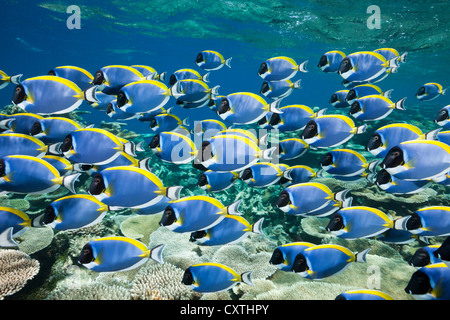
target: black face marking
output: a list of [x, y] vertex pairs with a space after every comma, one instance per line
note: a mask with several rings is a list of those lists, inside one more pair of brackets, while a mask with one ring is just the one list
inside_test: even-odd
[[43, 131], [41, 125], [42, 124], [38, 121], [37, 121], [35, 122], [34, 122], [31, 128], [30, 132], [31, 136], [32, 134], [33, 136], [38, 134], [42, 132]]
[[260, 92], [262, 94], [263, 94], [269, 91], [270, 91], [270, 86], [268, 82], [266, 81], [264, 82], [263, 83], [261, 87]]
[[198, 239], [200, 239], [206, 236], [206, 231], [202, 230], [198, 231], [196, 231], [191, 233], [189, 241], [191, 242], [195, 242]]
[[368, 151], [376, 149], [382, 146], [383, 145], [381, 137], [378, 133], [374, 133], [370, 138], [366, 147], [367, 152]]
[[283, 190], [280, 194], [275, 205], [279, 208], [287, 206], [291, 202], [290, 199], [288, 192], [285, 190]]
[[153, 149], [154, 149], [160, 146], [160, 135], [158, 134], [154, 136], [151, 141], [149, 145], [150, 148]]
[[102, 70], [99, 70], [95, 73], [94, 78], [94, 79], [92, 83], [94, 85], [100, 85], [104, 83], [105, 81], [105, 79], [104, 74]]
[[270, 126], [274, 126], [280, 123], [281, 122], [281, 118], [279, 114], [277, 113], [273, 113], [270, 118], [269, 126], [270, 124]]
[[393, 168], [402, 165], [404, 162], [403, 155], [403, 151], [398, 147], [394, 147], [389, 150], [389, 151], [385, 158], [381, 164], [382, 169], [383, 168]]
[[218, 115], [223, 114], [230, 110], [229, 100], [226, 98], [222, 98], [222, 99], [217, 110]]
[[318, 133], [317, 126], [316, 122], [314, 120], [310, 120], [307, 124], [301, 135], [302, 139], [309, 139], [315, 137], [317, 134]]
[[392, 178], [390, 174], [384, 169], [383, 169], [378, 172], [375, 183], [379, 186], [382, 185], [390, 183], [392, 180]]
[[93, 179], [88, 190], [91, 195], [98, 195], [104, 192], [105, 188], [105, 186], [103, 178], [101, 174], [99, 173], [97, 173], [93, 178]]
[[260, 67], [258, 73], [258, 75], [261, 75], [267, 72], [268, 71], [268, 67], [266, 62], [263, 62]]
[[55, 219], [56, 221], [56, 214], [54, 209], [50, 204], [45, 210], [44, 215], [42, 221], [42, 223], [46, 225], [52, 223]]
[[165, 209], [159, 224], [162, 226], [167, 226], [171, 225], [176, 222], [177, 218], [175, 212], [171, 206], [169, 206]]
[[48, 73], [48, 75], [56, 76], [56, 74], [54, 70], [50, 70]]
[[339, 68], [338, 73], [341, 74], [348, 72], [351, 68], [352, 70], [352, 64], [349, 58], [347, 57], [342, 60], [342, 61]]
[[412, 274], [410, 281], [405, 289], [405, 292], [409, 294], [414, 294], [421, 295], [429, 293], [432, 290], [429, 277], [424, 273], [419, 270]]
[[6, 171], [5, 166], [4, 159], [0, 159], [0, 177], [2, 177], [6, 175], [5, 169]]
[[430, 264], [430, 258], [429, 253], [423, 248], [421, 248], [417, 250], [409, 261], [409, 263], [411, 266], [418, 267], [423, 267], [429, 264]]
[[330, 220], [326, 228], [327, 231], [337, 231], [343, 229], [344, 227], [343, 219], [341, 214], [337, 213], [335, 213], [330, 219]]
[[279, 248], [276, 248], [273, 253], [269, 262], [270, 264], [277, 265], [283, 263], [284, 260], [282, 252]]
[[338, 97], [336, 93], [334, 93], [331, 97], [329, 103], [332, 104], [338, 102]]
[[243, 172], [241, 178], [241, 179], [245, 181], [245, 180], [249, 180], [249, 179], [253, 178], [252, 169], [250, 168], [246, 168]]
[[356, 91], [354, 89], [350, 89], [352, 90], [349, 90], [348, 94], [347, 92], [346, 100], [349, 101], [353, 100], [357, 98]]
[[296, 257], [293, 264], [292, 271], [295, 272], [303, 272], [307, 270], [308, 270], [306, 259], [303, 254], [299, 253]]
[[351, 106], [349, 111], [352, 115], [360, 111], [361, 111], [361, 106], [359, 102], [358, 101], [354, 101]]
[[128, 103], [128, 99], [125, 93], [124, 93], [121, 89], [117, 95], [117, 100], [116, 105], [119, 109], [120, 108], [123, 106]]
[[406, 229], [409, 230], [413, 230], [418, 229], [422, 227], [421, 219], [419, 215], [418, 214], [414, 212], [415, 213], [412, 213], [410, 218], [407, 220], [406, 225]]
[[60, 147], [60, 151], [63, 152], [67, 152], [72, 149], [73, 145], [72, 144], [72, 139], [71, 134], [70, 134], [66, 136]]
[[326, 55], [322, 55], [319, 61], [318, 66], [320, 68], [327, 65], [328, 61], [328, 57]]
[[94, 261], [93, 251], [91, 246], [88, 242], [82, 249], [79, 257], [78, 260], [80, 264], [87, 264], [93, 261]]
[[194, 282], [193, 276], [189, 268], [185, 270], [182, 280], [182, 283], [186, 285], [192, 285]]
[[438, 112], [438, 113], [434, 121], [435, 122], [439, 122], [450, 119], [449, 118], [449, 114], [447, 109], [443, 108]]
[[14, 95], [13, 96], [12, 101], [14, 104], [18, 104], [26, 100], [27, 98], [27, 94], [26, 96], [25, 90], [22, 84], [18, 84], [20, 85], [17, 85], [14, 91]]
[[416, 96], [420, 96], [425, 94], [426, 92], [426, 88], [423, 86], [419, 88], [416, 94]]
[[333, 157], [331, 153], [332, 152], [329, 152], [326, 154], [325, 155], [320, 163], [320, 164], [322, 167], [325, 166], [329, 166], [333, 164]]
[[198, 180], [198, 181], [197, 185], [201, 187], [204, 186], [208, 184], [207, 177], [205, 174], [201, 174]]
[[172, 74], [169, 79], [168, 85], [171, 86], [173, 86], [177, 81], [177, 79], [175, 75], [173, 74]]
[[195, 62], [197, 63], [201, 63], [203, 60], [204, 62], [204, 58], [202, 53], [199, 53], [196, 58]]

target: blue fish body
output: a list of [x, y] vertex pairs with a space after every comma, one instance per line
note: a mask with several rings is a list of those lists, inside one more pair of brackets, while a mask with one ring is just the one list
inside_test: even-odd
[[67, 135], [74, 131], [82, 128], [80, 124], [70, 119], [61, 117], [49, 117], [38, 120], [42, 132], [32, 135], [47, 144], [55, 143], [63, 141]]
[[282, 160], [289, 160], [294, 159], [300, 157], [306, 153], [308, 151], [309, 147], [307, 143], [304, 140], [296, 138], [291, 138], [287, 139], [284, 139], [279, 142], [279, 146], [280, 150], [279, 157]]
[[194, 159], [196, 148], [193, 141], [189, 137], [172, 131], [173, 132], [162, 132], [158, 133], [159, 144], [151, 149], [155, 156], [165, 162], [179, 164], [183, 164], [190, 163]]
[[[432, 206], [419, 209], [420, 210], [415, 211], [413, 215], [407, 216], [398, 220], [403, 223], [397, 222], [396, 226], [397, 225], [401, 225], [400, 230], [407, 230], [412, 233], [419, 236], [426, 237], [446, 236], [450, 235], [450, 207], [444, 206]], [[408, 220], [412, 220], [413, 218], [420, 219], [420, 223], [411, 226], [408, 224]]]
[[[136, 268], [148, 261], [148, 258], [154, 258], [153, 254], [156, 247], [150, 250], [142, 243], [136, 240], [125, 237], [106, 237], [90, 241], [88, 244], [92, 252], [94, 260], [83, 265], [91, 270], [98, 272], [114, 272], [131, 270]], [[164, 244], [162, 247], [158, 246], [158, 248], [162, 251]], [[162, 263], [161, 257], [157, 259]]]
[[155, 121], [153, 122], [151, 128], [153, 130], [157, 132], [171, 131], [186, 123], [186, 121], [182, 121], [180, 118], [175, 115], [166, 113], [162, 113], [162, 114], [157, 115], [154, 117]]
[[206, 184], [199, 185], [201, 188], [209, 192], [217, 192], [226, 190], [233, 185], [236, 180], [238, 179], [239, 175], [233, 172], [217, 172], [209, 170], [201, 174], [206, 176]]
[[335, 198], [335, 196], [329, 188], [325, 184], [311, 182], [307, 182], [289, 186], [285, 190], [289, 196], [290, 202], [285, 206], [278, 206], [280, 210], [281, 210], [288, 214], [301, 215], [313, 214], [317, 211], [324, 215], [324, 212], [319, 209], [327, 208], [326, 214], [330, 214], [339, 209], [342, 205], [341, 201]]
[[58, 114], [71, 112], [79, 107], [85, 99], [90, 101], [97, 100], [93, 97], [87, 97], [84, 93], [76, 84], [69, 80], [54, 76], [40, 76], [24, 80], [19, 86], [22, 86], [26, 96], [26, 99], [18, 103], [13, 102], [19, 107], [27, 112], [43, 115]]
[[305, 61], [299, 65], [297, 64], [295, 60], [289, 57], [280, 56], [271, 58], [263, 62], [257, 74], [266, 81], [276, 81], [287, 80], [295, 76], [298, 71], [303, 72], [308, 72], [305, 68], [307, 61]]
[[[272, 185], [276, 183], [282, 178], [283, 172], [279, 167], [271, 163], [265, 162], [260, 162], [253, 165], [245, 170], [241, 172], [241, 179], [251, 187], [261, 188], [266, 187]], [[242, 174], [246, 174], [247, 169], [252, 174], [248, 177], [242, 177]]]
[[[127, 113], [145, 113], [154, 111], [163, 107], [169, 100], [171, 96], [169, 88], [164, 83], [154, 80], [142, 80], [127, 84], [121, 88], [118, 94], [118, 101], [117, 106]], [[121, 105], [119, 96], [122, 92], [126, 98], [126, 103]]]
[[199, 121], [195, 122], [194, 126], [194, 134], [202, 135], [208, 139], [213, 136], [217, 134], [219, 132], [227, 129], [226, 125], [222, 122], [215, 119], [206, 119]]
[[367, 300], [394, 300], [391, 296], [383, 292], [376, 290], [360, 289], [362, 290], [352, 290], [342, 293], [336, 297], [336, 300], [354, 300], [358, 301]]
[[420, 87], [417, 93], [416, 94], [417, 99], [421, 100], [422, 101], [428, 101], [436, 99], [439, 95], [444, 95], [447, 89], [443, 89], [442, 85], [438, 83], [427, 83]]
[[193, 79], [202, 80], [205, 82], [209, 82], [209, 73], [206, 73], [206, 74], [202, 76], [199, 72], [193, 69], [185, 68], [184, 69], [180, 69], [176, 71], [172, 74], [170, 78], [169, 83], [170, 86], [174, 85], [177, 81], [188, 79]]
[[450, 111], [450, 105], [448, 105], [439, 110], [439, 111], [434, 121], [436, 123], [444, 129], [450, 129], [450, 115], [449, 117]]
[[166, 76], [166, 72], [164, 72], [158, 73], [153, 67], [144, 65], [132, 65], [131, 67], [139, 71], [146, 79], [157, 80], [164, 82]]
[[388, 230], [381, 234], [376, 237], [376, 239], [382, 241], [386, 243], [399, 244], [405, 244], [410, 243], [416, 240], [417, 236], [414, 235], [410, 232], [405, 230], [389, 229]]
[[301, 253], [305, 258], [308, 269], [306, 271], [299, 273], [304, 277], [310, 279], [317, 280], [333, 276], [343, 271], [349, 267], [352, 262], [365, 262], [365, 254], [367, 250], [360, 253], [364, 253], [363, 257], [356, 257], [360, 254], [355, 254], [346, 248], [338, 245], [325, 244], [323, 245], [317, 245], [306, 249]]
[[75, 163], [92, 164], [102, 165], [111, 162], [119, 156], [124, 149], [124, 141], [120, 139], [108, 131], [107, 130], [92, 128], [83, 128], [72, 132], [71, 134], [72, 145], [72, 149], [64, 153], [67, 159]]
[[73, 230], [94, 225], [100, 222], [106, 214], [109, 207], [98, 201], [94, 196], [82, 194], [77, 195], [72, 195], [60, 198], [54, 201], [50, 205], [54, 211], [54, 221], [50, 223], [45, 224], [57, 230]]
[[341, 51], [336, 50], [332, 50], [325, 53], [321, 58], [319, 62], [318, 67], [325, 73], [334, 73], [338, 71], [343, 58], [345, 58], [345, 54]]
[[201, 163], [209, 170], [220, 172], [228, 172], [232, 171], [237, 172], [241, 171], [257, 162], [263, 158], [262, 151], [252, 139], [237, 135], [231, 134], [227, 134], [223, 135], [217, 135], [208, 140], [210, 144], [212, 157], [208, 159], [202, 158]]
[[450, 145], [450, 131], [440, 131], [437, 135], [437, 140], [439, 141], [447, 144]]
[[105, 94], [104, 92], [96, 92], [96, 97], [98, 101], [99, 102], [95, 102], [91, 103], [91, 106], [97, 109], [102, 110], [106, 110], [107, 107], [109, 103], [115, 100], [116, 100], [116, 96], [114, 95]]
[[228, 290], [238, 283], [242, 282], [252, 285], [251, 280], [244, 280], [250, 277], [250, 272], [247, 272], [241, 275], [237, 274], [234, 270], [224, 265], [216, 263], [204, 263], [191, 266], [185, 271], [190, 273], [192, 277], [192, 284], [188, 284], [194, 291], [203, 293], [214, 292], [220, 292]]
[[231, 57], [226, 59], [223, 56], [223, 55], [216, 51], [210, 50], [204, 50], [198, 54], [195, 61], [198, 66], [203, 69], [208, 71], [217, 70], [221, 68], [225, 65], [230, 68], [231, 68]]
[[[199, 232], [205, 235], [201, 238], [195, 238], [195, 233], [191, 234], [191, 242], [193, 237], [194, 237], [197, 243], [206, 246], [215, 246], [227, 244], [234, 244], [239, 242], [243, 240], [252, 232], [261, 233], [260, 227], [255, 230], [254, 225], [252, 225], [246, 220], [243, 217], [234, 215], [226, 215], [224, 219], [219, 223], [212, 227], [207, 229]], [[260, 225], [263, 219], [261, 219], [255, 225]]]
[[[345, 176], [354, 176], [359, 175], [369, 168], [369, 164], [364, 157], [359, 153], [353, 150], [347, 149], [334, 149], [325, 155], [326, 160], [321, 162], [321, 167], [327, 172], [332, 175]], [[329, 156], [330, 160], [331, 161], [327, 161]]]
[[[175, 214], [176, 219], [170, 224], [162, 224], [167, 228], [172, 231], [179, 233], [190, 232], [211, 228], [222, 221], [229, 210], [219, 201], [211, 197], [203, 196], [192, 196], [190, 197], [185, 197], [171, 202], [166, 210], [166, 213], [169, 207]], [[162, 220], [164, 219], [164, 213]]]
[[69, 161], [66, 158], [52, 155], [45, 155], [41, 158], [44, 160], [54, 167], [56, 169], [57, 169], [60, 175], [61, 176], [70, 174], [73, 170], [73, 164]]
[[209, 99], [214, 95], [217, 95], [219, 86], [213, 87], [215, 88], [210, 88], [204, 81], [195, 79], [186, 79], [177, 81], [170, 89], [172, 95], [177, 99], [177, 104], [188, 103], [199, 103]]
[[380, 48], [373, 51], [376, 53], [378, 53], [382, 55], [388, 61], [395, 58], [401, 63], [405, 63], [406, 61], [407, 52], [404, 52], [401, 56], [399, 53], [396, 49], [392, 48]]
[[155, 175], [148, 171], [143, 169], [130, 166], [118, 166], [105, 169], [100, 172], [104, 182], [105, 189], [100, 195], [94, 195], [100, 201], [111, 207], [130, 208], [140, 209], [158, 203], [166, 195], [167, 191], [160, 179]]
[[399, 179], [394, 176], [391, 176], [391, 181], [387, 183], [381, 184], [377, 184], [380, 189], [386, 192], [393, 194], [412, 194], [420, 192], [429, 187], [432, 182], [431, 180], [417, 180], [413, 181], [403, 180]]
[[392, 91], [393, 90], [390, 90], [384, 93], [383, 92], [378, 86], [371, 84], [363, 84], [355, 86], [349, 90], [348, 91], [346, 98], [345, 96], [345, 101], [350, 105], [357, 99], [367, 96], [372, 95], [382, 95], [386, 97], [387, 98], [389, 98]]
[[378, 137], [374, 139], [380, 139], [379, 145], [370, 145], [370, 140], [366, 149], [373, 155], [382, 158], [384, 158], [389, 150], [393, 147], [400, 144], [402, 142], [412, 140], [421, 139], [425, 138], [422, 131], [417, 127], [409, 124], [403, 123], [394, 123], [379, 128], [372, 134], [371, 141], [376, 134]]
[[[411, 294], [421, 300], [450, 300], [450, 269], [446, 264], [442, 263], [438, 263], [436, 264], [431, 264], [421, 268], [412, 275], [410, 281], [405, 289], [405, 291]], [[416, 281], [422, 283], [424, 282], [423, 275], [427, 278], [429, 286], [429, 292], [425, 293], [417, 293], [412, 291]], [[416, 277], [422, 279], [420, 280], [416, 280]]]
[[[238, 92], [225, 96], [221, 101], [217, 113], [223, 120], [232, 124], [251, 124], [257, 122], [269, 112], [275, 112], [282, 113], [278, 110], [278, 106], [281, 100], [277, 100], [269, 104], [261, 97], [255, 94], [248, 92]], [[222, 109], [222, 106], [226, 106], [227, 107]]]
[[290, 181], [291, 185], [307, 182], [309, 182], [312, 178], [316, 177], [316, 172], [311, 168], [307, 166], [301, 165], [295, 165], [288, 168], [285, 173], [285, 177], [286, 175]]
[[266, 97], [273, 100], [284, 98], [288, 96], [292, 93], [294, 89], [301, 89], [300, 80], [293, 82], [290, 80], [283, 80], [279, 81], [264, 82], [261, 87], [260, 93]]
[[18, 245], [13, 239], [17, 237], [24, 232], [31, 226], [32, 222], [26, 213], [23, 212], [14, 208], [6, 207], [2, 206], [0, 209], [0, 247], [15, 247]]
[[[46, 161], [36, 157], [16, 155], [3, 157], [2, 159], [5, 165], [5, 176], [0, 178], [0, 190], [15, 193], [47, 193], [58, 189], [62, 184], [69, 188], [74, 194], [73, 186], [66, 185], [64, 179], [67, 181], [71, 180], [71, 177], [60, 177], [59, 172]], [[80, 176], [77, 173], [74, 178]]]
[[342, 61], [338, 73], [346, 80], [352, 82], [374, 81], [375, 79], [379, 79], [380, 76], [384, 76], [390, 73], [392, 69], [398, 67], [398, 63], [392, 60], [388, 61], [381, 54], [367, 51], [353, 53], [345, 57]]
[[0, 134], [0, 158], [11, 155], [26, 155], [36, 157], [43, 157], [47, 150], [47, 146], [40, 140], [31, 136], [23, 134], [9, 133], [4, 134]]
[[91, 73], [84, 69], [79, 67], [73, 66], [57, 66], [48, 73], [56, 76], [67, 79], [73, 82], [83, 91], [87, 89], [92, 86], [92, 82], [94, 78]]
[[10, 132], [26, 134], [29, 135], [35, 122], [44, 118], [36, 114], [28, 113], [16, 113], [18, 114], [8, 115], [2, 120], [8, 122], [9, 130], [4, 133]]
[[135, 113], [132, 113], [125, 111], [117, 106], [117, 100], [114, 100], [109, 102], [107, 106], [106, 113], [111, 119], [116, 120], [127, 120], [134, 119], [140, 117], [140, 115]]
[[[93, 83], [99, 86], [99, 90], [109, 95], [117, 95], [120, 89], [127, 84], [146, 79], [139, 71], [134, 68], [128, 66], [120, 65], [109, 65], [111, 66], [106, 66], [97, 71]], [[98, 75], [101, 75], [102, 78], [98, 79]]]
[[332, 229], [330, 232], [343, 239], [355, 239], [373, 237], [384, 232], [390, 228], [393, 228], [393, 221], [383, 212], [375, 208], [360, 206], [351, 207], [343, 208], [338, 211], [330, 218], [332, 223], [337, 216], [342, 219], [342, 225], [340, 229], [336, 230], [336, 228]]
[[348, 117], [341, 115], [322, 115], [311, 120], [317, 129], [317, 133], [314, 135], [307, 135], [308, 125], [304, 130], [301, 137], [308, 145], [319, 148], [334, 147], [343, 144], [352, 138], [356, 134], [360, 134], [365, 132], [366, 126], [364, 125], [356, 127], [353, 121]]
[[273, 113], [268, 122], [270, 126], [277, 129], [281, 132], [292, 132], [300, 130], [303, 130], [307, 123], [312, 119], [319, 115], [319, 113], [316, 113], [309, 107], [304, 105], [287, 105], [289, 106], [284, 106], [278, 109], [283, 112], [281, 114]]
[[355, 118], [362, 121], [373, 121], [380, 120], [385, 118], [395, 109], [404, 110], [404, 102], [405, 98], [394, 103], [389, 99], [383, 96], [379, 95], [369, 95], [356, 99], [351, 106], [350, 110], [350, 114]]
[[[290, 272], [292, 271], [292, 267], [295, 260], [295, 257], [306, 249], [314, 246], [314, 244], [307, 242], [295, 242], [286, 244], [280, 246], [275, 249], [270, 262], [272, 264], [279, 269], [283, 271]], [[277, 257], [280, 253], [282, 257]]]
[[341, 109], [342, 108], [346, 108], [350, 106], [348, 102], [346, 100], [349, 90], [338, 90], [332, 95], [329, 101], [329, 102], [333, 107]]
[[444, 175], [450, 171], [450, 147], [446, 144], [438, 141], [428, 140], [413, 140], [403, 142], [398, 145], [403, 154], [403, 163], [394, 167], [386, 167], [387, 158], [390, 157], [390, 153], [387, 154], [381, 165], [392, 175], [399, 179], [406, 180], [427, 180], [439, 177]]

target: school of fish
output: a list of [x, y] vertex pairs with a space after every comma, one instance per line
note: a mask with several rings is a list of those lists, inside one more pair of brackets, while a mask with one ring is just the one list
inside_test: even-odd
[[[283, 99], [301, 88], [301, 80], [292, 80], [297, 74], [306, 73], [309, 59], [298, 63], [288, 56], [271, 57], [254, 68], [263, 81], [260, 93], [238, 92], [219, 95], [220, 85], [210, 85], [210, 74], [231, 67], [231, 58], [212, 50], [203, 50], [193, 60], [198, 70], [187, 66], [168, 75], [146, 65], [111, 65], [102, 67], [93, 74], [79, 66], [56, 66], [46, 74], [23, 79], [21, 74], [11, 76], [0, 70], [0, 90], [13, 84], [12, 103], [24, 113], [0, 114], [0, 194], [44, 194], [63, 187], [73, 194], [55, 200], [38, 215], [32, 217], [12, 207], [0, 207], [0, 248], [15, 248], [19, 245], [14, 239], [30, 228], [50, 227], [56, 230], [74, 230], [98, 224], [111, 211], [129, 208], [140, 214], [161, 214], [160, 225], [176, 233], [190, 233], [190, 241], [202, 246], [216, 246], [239, 242], [252, 233], [263, 234], [264, 217], [252, 223], [244, 219], [239, 209], [240, 200], [223, 203], [214, 198], [214, 192], [224, 191], [240, 179], [250, 187], [261, 188], [280, 183], [284, 188], [273, 205], [285, 214], [303, 217], [329, 217], [326, 231], [344, 239], [376, 238], [387, 243], [402, 244], [434, 237], [450, 235], [450, 207], [442, 206], [425, 207], [395, 220], [379, 209], [366, 206], [353, 206], [349, 190], [332, 191], [328, 186], [313, 179], [326, 175], [345, 182], [364, 179], [378, 186], [381, 191], [394, 194], [414, 194], [434, 184], [450, 185], [450, 130], [450, 105], [443, 107], [432, 120], [438, 127], [429, 133], [407, 123], [392, 123], [378, 128], [370, 137], [365, 148], [375, 158], [371, 161], [345, 145], [353, 136], [366, 133], [366, 122], [385, 119], [393, 112], [406, 112], [405, 99], [391, 100], [392, 90], [382, 91], [376, 84], [392, 74], [399, 72], [408, 55], [391, 48], [382, 48], [377, 50], [355, 52], [348, 55], [335, 49], [320, 56], [318, 67], [322, 72], [340, 74], [344, 89], [331, 94], [330, 107], [316, 111], [303, 104], [283, 105]], [[284, 272], [294, 272], [307, 279], [318, 280], [343, 272], [353, 263], [364, 263], [370, 248], [356, 253], [340, 245], [294, 242], [277, 246], [268, 262]], [[116, 272], [134, 269], [151, 259], [163, 264], [165, 243], [152, 248], [137, 240], [122, 236], [111, 236], [92, 240], [84, 245], [78, 259], [81, 265], [97, 272]], [[404, 291], [419, 299], [450, 299], [450, 243], [448, 238], [442, 244], [425, 246], [417, 251], [408, 263], [417, 267]], [[251, 270], [238, 274], [228, 266], [216, 263], [201, 263], [187, 268], [180, 282], [199, 293], [226, 291], [238, 283], [253, 285]], [[148, 122], [153, 135], [149, 142], [133, 142], [119, 137], [104, 129], [81, 125], [65, 116], [83, 103], [88, 103], [97, 112], [105, 112], [113, 121], [135, 119]], [[181, 196], [182, 186], [166, 186], [151, 170], [154, 157], [142, 158], [139, 153], [150, 149], [158, 161], [179, 165], [190, 164], [199, 171], [197, 187], [207, 191], [208, 196]], [[170, 111], [172, 101], [187, 110], [207, 106], [223, 120], [208, 119], [196, 122], [190, 131], [188, 119], [181, 119]], [[336, 300], [392, 300], [391, 296], [381, 291], [362, 289], [341, 293]], [[291, 166], [281, 163], [319, 149], [326, 149], [318, 171], [301, 164]], [[441, 84], [430, 82], [417, 89], [416, 98], [421, 101], [433, 100], [447, 91]], [[77, 190], [76, 183], [81, 175], [89, 175], [91, 181], [88, 191]], [[276, 141], [278, 131], [292, 134], [292, 138]], [[266, 129], [266, 134], [259, 136], [247, 127]], [[333, 108], [348, 110], [348, 116], [333, 113]]]

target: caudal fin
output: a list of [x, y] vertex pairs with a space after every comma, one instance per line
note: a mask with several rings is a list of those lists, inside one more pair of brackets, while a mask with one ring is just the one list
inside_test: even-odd
[[16, 75], [10, 77], [10, 82], [17, 85], [20, 84], [21, 78], [23, 74], [20, 74]]
[[180, 194], [183, 187], [181, 186], [172, 186], [166, 188], [166, 195], [169, 199], [173, 200], [177, 200], [180, 198]]
[[11, 228], [8, 228], [1, 233], [0, 234], [0, 247], [5, 248], [13, 248], [18, 246], [18, 243], [14, 241], [12, 236], [13, 232], [13, 227], [9, 227]]
[[62, 184], [65, 187], [70, 191], [75, 194], [76, 193], [75, 188], [75, 183], [78, 179], [78, 177], [82, 174], [80, 173], [75, 173], [77, 174], [68, 175], [63, 177]]
[[366, 257], [368, 252], [372, 249], [370, 248], [369, 248], [365, 250], [356, 254], [355, 255], [355, 262], [357, 262], [366, 263], [367, 261]]
[[406, 110], [404, 106], [404, 103], [406, 99], [406, 97], [398, 101], [394, 104], [394, 108], [400, 110]]
[[245, 272], [241, 274], [241, 281], [246, 284], [249, 285], [254, 286], [254, 283], [253, 283], [251, 275], [253, 271], [247, 271], [249, 272]]
[[305, 73], [309, 72], [308, 71], [306, 68], [306, 64], [310, 61], [308, 60], [307, 60], [303, 62], [297, 67], [298, 71]]
[[92, 86], [84, 91], [84, 100], [85, 100], [90, 103], [100, 103], [96, 96], [96, 91], [98, 86]]
[[163, 259], [162, 254], [166, 246], [166, 244], [161, 244], [151, 249], [150, 254], [150, 258], [159, 263], [162, 264], [164, 263]]
[[231, 63], [232, 57], [231, 57], [227, 59], [226, 59], [224, 63], [228, 68], [231, 68]]
[[227, 209], [226, 214], [233, 215], [243, 215], [241, 214], [243, 213], [239, 212], [239, 205], [241, 204], [242, 200], [243, 199], [239, 199], [227, 207]]
[[262, 218], [260, 219], [252, 225], [252, 232], [253, 232], [257, 234], [263, 234], [262, 227], [262, 223], [263, 225], [264, 218]]

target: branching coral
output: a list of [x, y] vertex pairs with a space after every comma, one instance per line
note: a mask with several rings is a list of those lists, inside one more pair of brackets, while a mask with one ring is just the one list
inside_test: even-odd
[[14, 294], [23, 288], [27, 282], [35, 276], [39, 272], [40, 264], [37, 260], [30, 258], [26, 253], [16, 250], [4, 250], [0, 249], [0, 300], [4, 299], [4, 297]]

